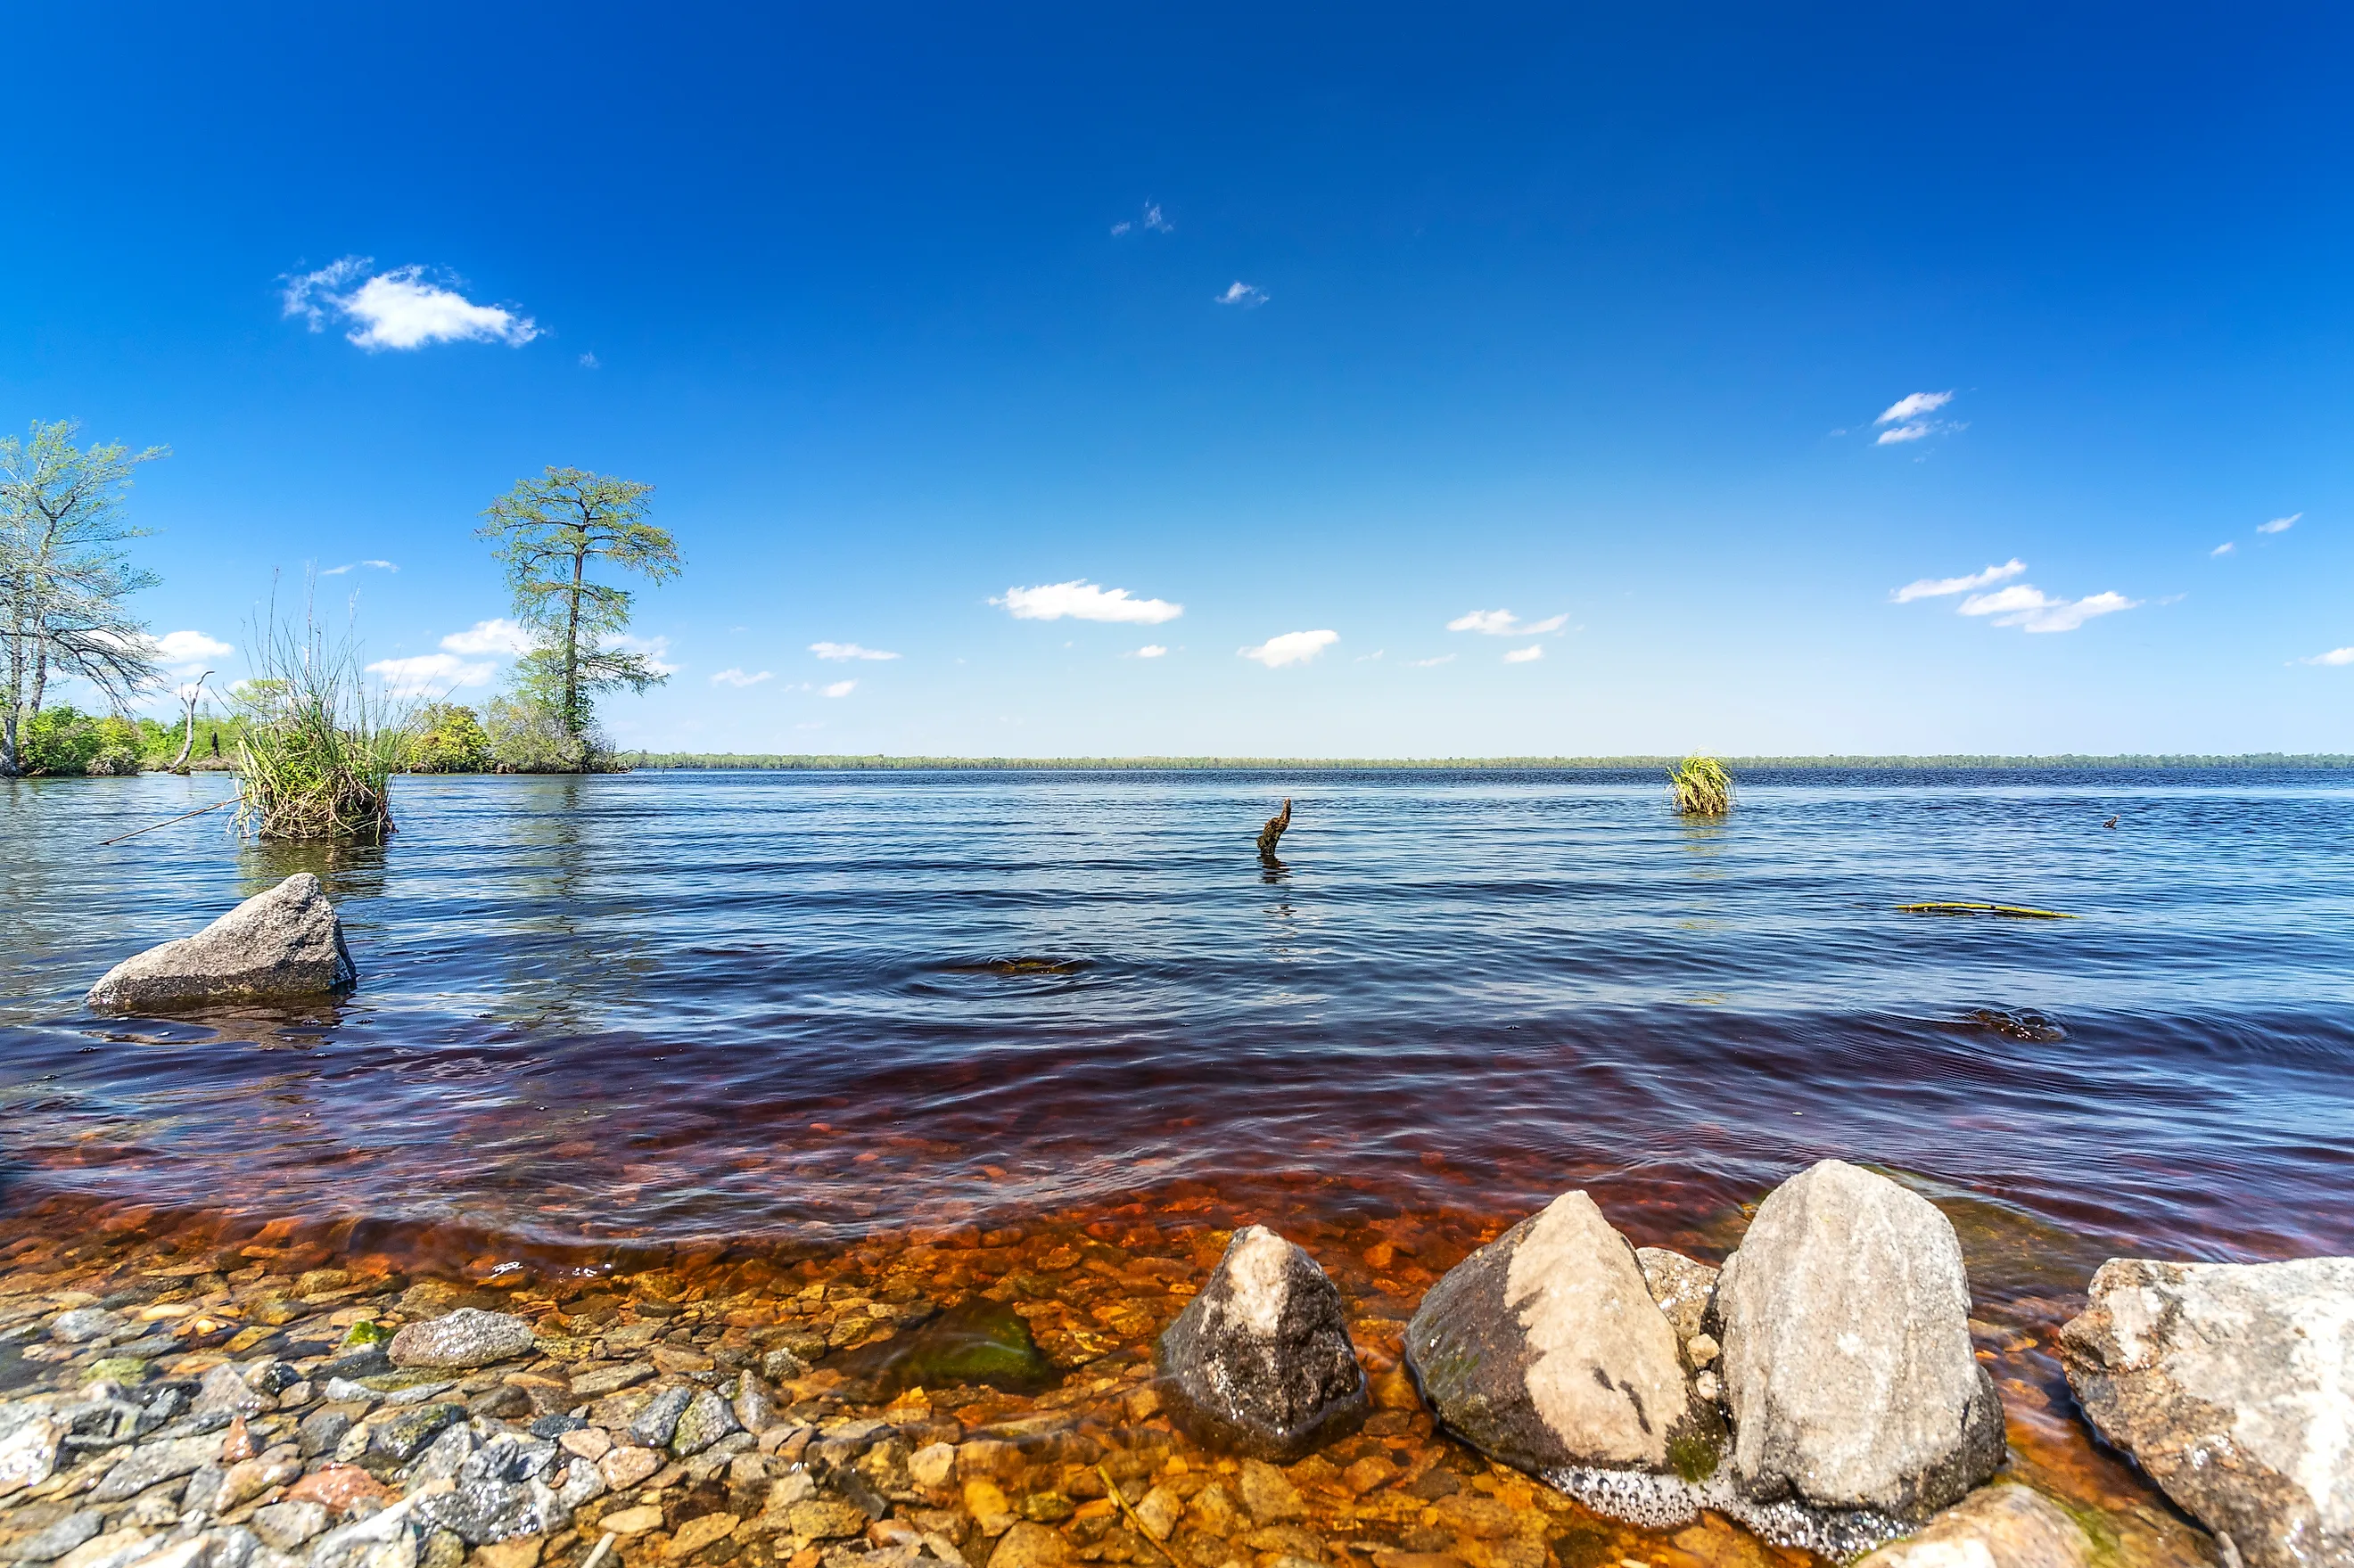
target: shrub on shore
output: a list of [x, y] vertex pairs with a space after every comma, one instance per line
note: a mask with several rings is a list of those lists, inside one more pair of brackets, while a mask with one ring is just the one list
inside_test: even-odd
[[24, 723], [19, 742], [20, 769], [25, 776], [127, 776], [161, 764], [172, 738], [167, 730], [154, 720], [84, 714], [67, 704], [45, 707]]
[[1686, 758], [1669, 773], [1673, 810], [1681, 815], [1702, 817], [1720, 817], [1729, 813], [1733, 801], [1733, 779], [1724, 766], [1713, 757], [1698, 756]]
[[439, 702], [427, 706], [417, 715], [415, 738], [407, 758], [407, 770], [418, 773], [462, 773], [485, 771], [493, 766], [492, 739], [472, 707]]

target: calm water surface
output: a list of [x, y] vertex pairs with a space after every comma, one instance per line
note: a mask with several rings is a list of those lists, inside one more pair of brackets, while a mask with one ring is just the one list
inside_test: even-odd
[[[244, 847], [208, 817], [106, 848], [97, 841], [225, 794], [222, 778], [0, 782], [0, 1210], [65, 1193], [190, 1209], [226, 1204], [462, 1232], [498, 1247], [758, 1235], [819, 1238], [1095, 1203], [1184, 1181], [1263, 1193], [1268, 1213], [1420, 1207], [1515, 1213], [1585, 1184], [1637, 1238], [1722, 1247], [1744, 1202], [1823, 1154], [1892, 1166], [1978, 1224], [1972, 1266], [2010, 1291], [2078, 1288], [2091, 1264], [2118, 1251], [2236, 1260], [2354, 1248], [2354, 778], [2318, 773], [1760, 774], [1723, 826], [1671, 819], [1654, 779], [1587, 774], [688, 774], [398, 780], [398, 837], [381, 852]], [[318, 871], [339, 903], [363, 983], [344, 1003], [133, 1022], [90, 1017], [79, 995], [112, 961], [207, 921], [296, 868]], [[2011, 900], [2075, 913], [2074, 921], [1938, 920], [1893, 911], [1917, 899]], [[1285, 794], [1298, 801], [1279, 871], [1255, 860], [1251, 835]], [[2040, 1012], [2064, 1038], [2014, 1038], [1972, 1014]]]

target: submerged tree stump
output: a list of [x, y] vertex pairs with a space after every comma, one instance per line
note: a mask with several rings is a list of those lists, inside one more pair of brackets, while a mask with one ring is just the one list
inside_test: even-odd
[[1292, 800], [1286, 799], [1279, 814], [1267, 820], [1257, 835], [1257, 852], [1263, 859], [1273, 859], [1278, 842], [1290, 822]]

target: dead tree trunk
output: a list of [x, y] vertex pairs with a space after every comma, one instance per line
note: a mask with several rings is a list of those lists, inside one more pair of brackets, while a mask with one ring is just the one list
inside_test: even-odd
[[1286, 798], [1280, 813], [1267, 820], [1257, 836], [1257, 851], [1262, 859], [1273, 860], [1280, 838], [1289, 825], [1292, 801]]

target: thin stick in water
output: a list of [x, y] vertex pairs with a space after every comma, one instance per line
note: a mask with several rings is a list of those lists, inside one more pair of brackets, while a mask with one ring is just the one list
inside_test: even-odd
[[236, 804], [235, 800], [225, 800], [108, 840], [102, 841], [92, 847], [105, 847], [166, 826]]

